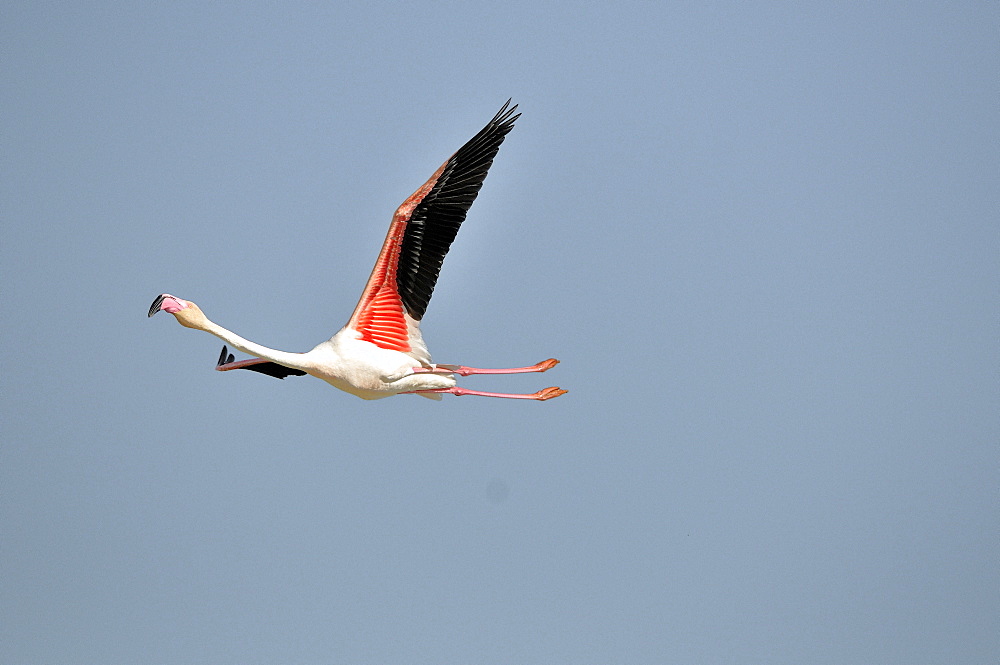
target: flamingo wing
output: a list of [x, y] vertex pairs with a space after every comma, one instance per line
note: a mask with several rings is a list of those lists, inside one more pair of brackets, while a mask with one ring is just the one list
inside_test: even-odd
[[362, 338], [382, 348], [405, 352], [410, 351], [410, 327], [418, 325], [425, 312], [437, 280], [444, 258], [481, 187], [503, 140], [520, 114], [514, 114], [517, 105], [511, 106], [509, 99], [488, 124], [453, 155], [395, 211], [389, 230], [374, 268], [348, 326], [359, 332]]
[[235, 356], [228, 352], [228, 348], [224, 345], [215, 369], [222, 372], [237, 369], [245, 369], [257, 372], [280, 379], [284, 379], [288, 376], [301, 376], [306, 375], [306, 371], [286, 367], [277, 363], [257, 358], [239, 361], [235, 361]]

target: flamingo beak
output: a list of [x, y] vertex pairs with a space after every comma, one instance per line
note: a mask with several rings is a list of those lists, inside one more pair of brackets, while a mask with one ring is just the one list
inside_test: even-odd
[[169, 294], [160, 294], [153, 302], [148, 311], [148, 317], [151, 317], [159, 311], [163, 310], [169, 313], [174, 314], [182, 310], [187, 308], [187, 304], [183, 301]]

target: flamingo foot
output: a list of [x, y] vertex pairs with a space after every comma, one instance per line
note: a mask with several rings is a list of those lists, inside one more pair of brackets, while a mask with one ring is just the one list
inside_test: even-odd
[[[557, 397], [567, 393], [567, 390], [556, 387], [549, 387], [541, 390], [534, 394], [538, 397], [536, 397], [539, 401], [543, 401]], [[543, 369], [538, 371], [544, 371]]]
[[436, 393], [449, 393], [458, 396], [468, 395], [501, 398], [518, 399], [525, 399], [543, 401], [554, 398], [567, 393], [567, 391], [557, 387], [549, 387], [538, 391], [532, 394], [512, 394], [477, 391], [463, 388], [457, 386], [448, 388], [413, 391], [399, 394]]
[[540, 372], [544, 372], [552, 368], [560, 362], [557, 359], [551, 358], [531, 366], [515, 368], [489, 369], [469, 367], [465, 366], [449, 364], [436, 364], [434, 368], [413, 368], [413, 373], [457, 374], [461, 376], [467, 376], [475, 374], [507, 374]]

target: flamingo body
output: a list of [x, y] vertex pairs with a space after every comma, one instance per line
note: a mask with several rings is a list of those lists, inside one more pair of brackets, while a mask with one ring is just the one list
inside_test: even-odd
[[[335, 387], [367, 400], [378, 399], [401, 393], [450, 388], [457, 384], [453, 374], [415, 373], [414, 367], [432, 368], [429, 355], [421, 339], [419, 344], [427, 361], [421, 362], [414, 353], [383, 348], [363, 338], [361, 333], [346, 326], [329, 340], [321, 343], [306, 354], [306, 360], [311, 366], [306, 372], [329, 383]], [[428, 393], [424, 396], [439, 398], [438, 393]]]
[[487, 369], [434, 364], [418, 328], [435, 286], [442, 262], [480, 189], [501, 143], [517, 118], [509, 100], [492, 120], [445, 163], [395, 211], [383, 246], [360, 299], [347, 324], [332, 337], [305, 353], [282, 352], [251, 342], [209, 320], [195, 303], [167, 294], [160, 295], [150, 307], [149, 317], [161, 310], [173, 314], [182, 326], [207, 331], [254, 358], [237, 362], [224, 345], [216, 370], [248, 369], [282, 379], [288, 376], [309, 374], [362, 399], [373, 400], [397, 394], [416, 394], [440, 400], [442, 393], [543, 400], [565, 393], [560, 388], [550, 388], [528, 395], [481, 392], [457, 387], [455, 375], [542, 372], [559, 362], [552, 359], [525, 368]]

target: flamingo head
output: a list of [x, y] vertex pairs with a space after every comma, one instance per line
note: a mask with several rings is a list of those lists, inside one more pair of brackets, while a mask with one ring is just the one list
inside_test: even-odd
[[178, 322], [185, 327], [197, 329], [203, 329], [207, 318], [195, 303], [178, 298], [169, 294], [161, 294], [154, 301], [149, 309], [148, 316], [152, 317], [157, 312], [162, 310], [174, 315]]

